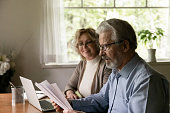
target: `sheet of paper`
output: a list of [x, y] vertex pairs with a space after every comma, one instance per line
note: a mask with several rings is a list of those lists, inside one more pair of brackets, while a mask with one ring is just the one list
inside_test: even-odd
[[[67, 106], [70, 106], [69, 102], [68, 101], [64, 101], [66, 100], [65, 96], [61, 91], [57, 85], [56, 83], [52, 84], [51, 84], [55, 89], [58, 93], [56, 94], [61, 96], [58, 96], [62, 102], [65, 102], [63, 103]], [[71, 107], [71, 108], [72, 108], [73, 107]]]
[[[51, 97], [52, 95], [54, 99], [55, 98], [59, 104], [60, 104], [63, 109], [65, 108], [66, 110], [67, 106], [60, 100], [60, 94], [59, 96], [57, 91], [55, 91], [55, 90], [51, 84], [46, 80], [40, 83], [51, 95]], [[55, 94], [56, 92], [56, 96]], [[48, 96], [48, 95], [47, 94], [47, 96]]]
[[69, 103], [62, 92], [61, 91], [58, 87], [56, 83], [55, 84], [51, 84], [46, 80], [40, 83], [35, 83], [35, 84], [40, 90], [44, 92], [45, 96], [46, 95], [57, 104], [64, 109], [69, 110], [67, 109], [72, 109], [71, 105]]

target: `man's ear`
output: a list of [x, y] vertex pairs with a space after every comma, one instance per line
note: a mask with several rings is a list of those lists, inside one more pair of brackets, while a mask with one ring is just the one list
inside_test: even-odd
[[129, 50], [130, 46], [130, 44], [128, 40], [124, 40], [123, 45], [123, 51], [126, 52]]

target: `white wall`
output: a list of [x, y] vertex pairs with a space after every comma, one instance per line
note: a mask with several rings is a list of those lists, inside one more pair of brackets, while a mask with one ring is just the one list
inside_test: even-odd
[[35, 82], [35, 81], [39, 82], [44, 80], [45, 79], [49, 80], [51, 82], [57, 82], [60, 88], [63, 89], [66, 83], [74, 69], [73, 68], [69, 68], [63, 69], [64, 68], [54, 69], [42, 69], [39, 60], [40, 62], [39, 55], [39, 40], [40, 12], [41, 0], [0, 0], [0, 50], [5, 49], [3, 50], [8, 50], [11, 48], [15, 49], [17, 54], [16, 63], [16, 72], [12, 79], [15, 85], [20, 85], [19, 77], [18, 76], [20, 75], [25, 76], [31, 79]]
[[165, 76], [168, 80], [170, 83], [170, 62], [160, 62], [158, 63], [149, 63], [153, 68], [164, 75], [165, 75]]
[[[68, 68], [46, 69], [42, 69], [39, 60], [40, 62], [39, 55], [39, 40], [40, 12], [40, 8], [41, 0], [0, 0], [0, 45], [1, 49], [7, 50], [11, 48], [15, 49], [17, 53], [16, 64], [16, 72], [12, 79], [15, 85], [20, 85], [19, 77], [17, 76], [21, 75], [24, 76], [33, 80], [33, 82], [40, 82], [46, 79], [50, 81], [51, 82], [56, 82], [63, 91], [64, 87], [71, 75], [74, 70], [74, 68]], [[170, 64], [162, 64], [158, 65], [152, 65], [161, 72], [165, 74], [168, 78], [170, 81]]]

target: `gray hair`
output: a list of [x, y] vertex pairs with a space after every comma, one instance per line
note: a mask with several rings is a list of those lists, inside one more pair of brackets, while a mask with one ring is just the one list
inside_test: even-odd
[[110, 32], [108, 31], [112, 32], [112, 34], [111, 39], [117, 41], [124, 40], [128, 40], [130, 44], [130, 48], [135, 50], [137, 47], [136, 35], [134, 30], [130, 24], [126, 21], [118, 19], [112, 18], [114, 19], [110, 19], [102, 22], [101, 23], [97, 29], [96, 32], [99, 34], [103, 32]]

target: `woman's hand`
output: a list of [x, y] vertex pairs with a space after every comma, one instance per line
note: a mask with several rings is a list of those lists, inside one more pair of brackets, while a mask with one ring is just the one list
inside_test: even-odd
[[63, 113], [84, 113], [86, 112], [72, 110], [64, 110]]
[[53, 101], [51, 99], [51, 102], [53, 106], [56, 111], [56, 112], [61, 113], [63, 113], [63, 109]]
[[69, 99], [78, 99], [79, 98], [72, 90], [68, 90], [67, 92], [66, 90], [66, 98]]

